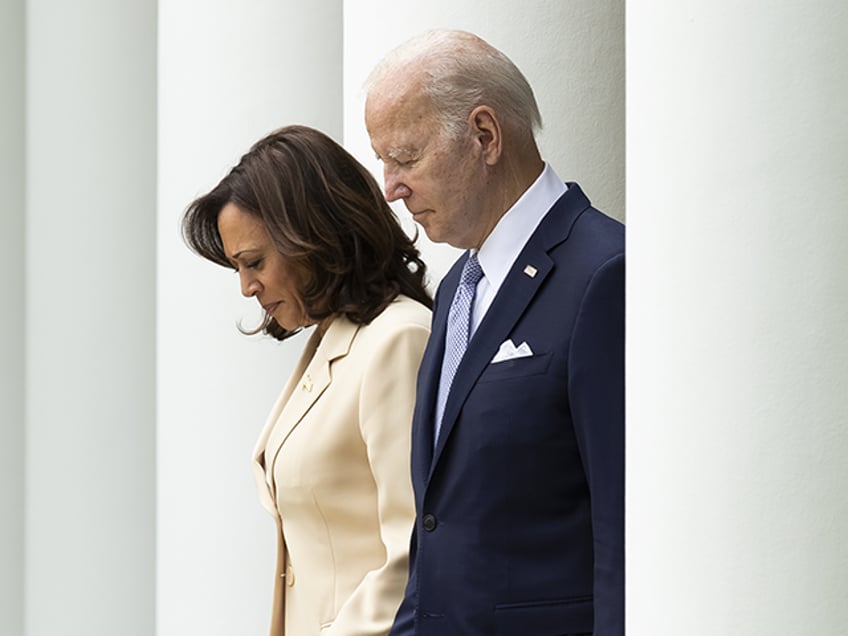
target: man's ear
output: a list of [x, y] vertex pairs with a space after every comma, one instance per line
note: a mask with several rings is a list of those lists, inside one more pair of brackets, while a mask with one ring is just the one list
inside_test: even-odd
[[491, 107], [482, 105], [475, 108], [471, 113], [469, 118], [471, 125], [473, 138], [479, 146], [483, 158], [487, 165], [495, 165], [501, 158], [503, 139], [501, 125], [497, 115]]

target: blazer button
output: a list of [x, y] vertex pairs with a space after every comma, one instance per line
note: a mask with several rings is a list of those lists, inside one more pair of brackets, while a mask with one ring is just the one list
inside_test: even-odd
[[287, 586], [292, 587], [295, 582], [295, 578], [293, 569], [291, 565], [287, 565], [285, 573], [285, 581]]
[[437, 521], [436, 517], [432, 514], [427, 514], [423, 515], [422, 521], [422, 525], [425, 531], [430, 532], [434, 530], [437, 525]]

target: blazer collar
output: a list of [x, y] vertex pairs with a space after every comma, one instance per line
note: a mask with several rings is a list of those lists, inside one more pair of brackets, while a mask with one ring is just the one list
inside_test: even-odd
[[289, 380], [270, 412], [254, 450], [253, 467], [261, 502], [273, 515], [277, 514], [273, 491], [269, 487], [266, 473], [271, 467], [284, 442], [331, 382], [331, 362], [348, 355], [359, 326], [340, 315], [333, 320], [322, 338], [317, 330], [311, 335]]
[[[590, 202], [576, 183], [568, 183], [568, 189], [548, 212], [519, 255], [472, 338], [456, 372], [444, 412], [440, 434], [429, 468], [435, 466], [455, 423], [460, 410], [473, 386], [512, 329], [530, 305], [536, 293], [555, 266], [555, 262], [548, 254], [554, 247], [567, 240], [574, 223], [581, 213], [590, 207]], [[429, 374], [432, 379], [423, 394], [429, 396], [428, 421], [432, 422], [439, 372], [443, 355], [447, 313], [450, 301], [440, 307], [434, 323], [434, 337], [439, 338], [438, 355], [434, 356], [435, 371]], [[445, 299], [452, 299], [462, 266], [467, 258], [467, 253], [451, 270], [445, 281], [450, 295]], [[432, 438], [432, 425], [429, 429]]]

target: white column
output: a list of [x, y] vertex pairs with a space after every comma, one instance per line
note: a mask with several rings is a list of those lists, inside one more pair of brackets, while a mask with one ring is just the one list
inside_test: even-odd
[[154, 402], [155, 142], [155, 1], [138, 2], [30, 0], [26, 3], [27, 74], [26, 215], [26, 541], [25, 636], [123, 636], [152, 634], [154, 606]]
[[0, 526], [0, 633], [12, 635], [23, 632], [24, 461], [24, 355], [25, 318], [24, 301], [25, 255], [24, 248], [25, 202], [24, 181], [25, 68], [24, 57], [24, 0], [14, 0], [0, 4], [0, 72], [4, 85], [0, 93], [0, 190], [4, 198], [0, 213], [2, 228], [0, 232], [0, 271], [5, 272], [0, 281], [0, 407], [0, 505], [3, 511]]
[[[535, 93], [545, 125], [539, 139], [543, 157], [552, 164], [563, 179], [579, 182], [594, 204], [612, 216], [624, 219], [624, 0], [524, 0], [491, 0], [483, 4], [475, 0], [431, 0], [427, 2], [398, 2], [390, 0], [347, 0], [345, 4], [345, 145], [382, 179], [380, 165], [374, 158], [363, 122], [364, 93], [362, 86], [372, 68], [390, 49], [415, 35], [434, 28], [452, 28], [473, 31], [507, 54], [525, 74]], [[452, 248], [432, 244], [421, 231], [419, 243], [435, 284], [458, 255]], [[402, 202], [393, 207], [409, 229], [413, 228]]]
[[255, 299], [242, 299], [236, 275], [191, 253], [181, 240], [179, 222], [186, 205], [215, 185], [255, 141], [277, 127], [295, 123], [312, 125], [341, 140], [342, 0], [311, 2], [296, 0], [247, 2], [220, 0], [210, 3], [164, 0], [159, 3], [159, 141], [157, 376], [158, 411], [157, 456], [157, 636], [260, 634], [268, 632], [275, 559], [274, 521], [258, 503], [250, 462], [254, 443], [305, 342], [301, 337], [281, 344], [265, 336], [246, 337], [236, 331], [238, 320], [251, 327], [261, 319]]
[[711, 3], [690, 1], [628, 3], [628, 361], [628, 634], [632, 636], [701, 635], [842, 634], [848, 621], [848, 507], [846, 461], [848, 454], [848, 251], [848, 126], [848, 12], [840, 1]]

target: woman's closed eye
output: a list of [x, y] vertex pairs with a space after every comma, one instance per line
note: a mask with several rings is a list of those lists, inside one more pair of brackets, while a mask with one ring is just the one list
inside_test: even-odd
[[[245, 263], [244, 268], [253, 270], [257, 269], [261, 266], [263, 259], [258, 259], [253, 261]], [[241, 270], [241, 267], [238, 263], [232, 262], [231, 267], [234, 273], [238, 274]]]

